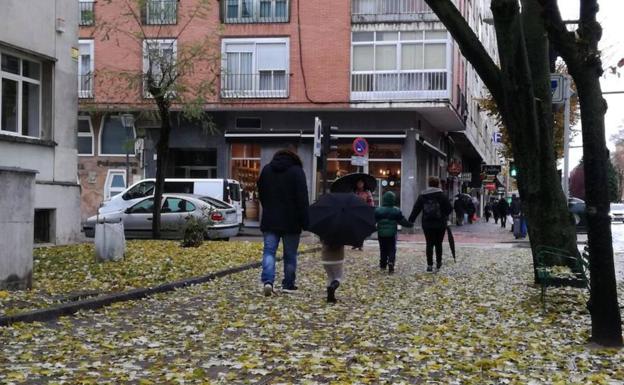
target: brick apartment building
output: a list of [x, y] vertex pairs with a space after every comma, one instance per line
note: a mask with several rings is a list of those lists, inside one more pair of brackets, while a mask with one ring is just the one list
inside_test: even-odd
[[[171, 154], [167, 171], [168, 177], [229, 178], [239, 180], [245, 189], [248, 224], [258, 220], [255, 183], [261, 167], [269, 161], [275, 151], [288, 145], [295, 145], [303, 161], [312, 198], [320, 191], [319, 178], [313, 178], [313, 131], [316, 116], [325, 124], [338, 127], [338, 149], [328, 156], [330, 179], [358, 170], [351, 163], [353, 138], [365, 137], [370, 145], [369, 163], [362, 169], [380, 179], [375, 199], [388, 190], [395, 190], [403, 207], [410, 207], [430, 175], [440, 176], [450, 194], [480, 186], [478, 176], [481, 163], [498, 161], [476, 100], [482, 88], [448, 33], [422, 0], [217, 0], [205, 18], [186, 24], [186, 17], [195, 0], [147, 0], [142, 14], [141, 27], [152, 43], [174, 52], [185, 44], [207, 35], [216, 36], [215, 49], [219, 51], [217, 90], [205, 106], [216, 122], [218, 133], [208, 134], [197, 125], [175, 118], [171, 141]], [[142, 48], [122, 35], [102, 37], [99, 25], [120, 18], [123, 1], [81, 1], [80, 61], [79, 162], [83, 219], [95, 213], [100, 202], [142, 178], [155, 176], [154, 148], [158, 123], [137, 112], [155, 107], [138, 86], [134, 92], [111, 96], [97, 80], [98, 72], [113, 69], [142, 70]], [[479, 24], [479, 35], [491, 33], [481, 21], [485, 0], [459, 0], [455, 3], [473, 24]], [[473, 181], [465, 182], [448, 174], [447, 165], [453, 160], [463, 163], [464, 171], [473, 173]], [[134, 127], [123, 126], [122, 114], [135, 115]], [[127, 135], [137, 139], [126, 163]], [[179, 28], [186, 28], [175, 43], [165, 38], [179, 35]]]

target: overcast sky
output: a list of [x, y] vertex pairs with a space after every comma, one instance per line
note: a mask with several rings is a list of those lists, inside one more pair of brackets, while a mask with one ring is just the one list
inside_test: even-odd
[[[599, 0], [600, 10], [597, 17], [603, 28], [603, 35], [600, 46], [602, 53], [602, 58], [604, 67], [616, 65], [618, 61], [624, 57], [624, 28], [623, 24], [624, 8], [624, 0]], [[615, 147], [611, 141], [611, 136], [624, 128], [624, 93], [617, 95], [604, 95], [609, 107], [605, 122], [607, 145], [612, 151]], [[624, 91], [624, 67], [621, 67], [622, 77], [619, 78], [615, 75], [605, 74], [601, 82], [603, 92], [612, 91]], [[579, 16], [579, 0], [558, 0], [559, 5], [563, 18], [567, 20], [577, 20]], [[570, 156], [570, 170], [576, 166], [582, 156], [582, 148], [571, 149]], [[573, 141], [572, 146], [578, 146], [583, 145], [580, 132]], [[580, 122], [577, 128], [580, 129]]]

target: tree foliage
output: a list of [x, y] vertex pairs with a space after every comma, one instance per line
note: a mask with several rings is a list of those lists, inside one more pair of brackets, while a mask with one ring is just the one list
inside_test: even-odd
[[[479, 106], [486, 111], [487, 115], [492, 118], [502, 135], [502, 146], [498, 152], [506, 159], [513, 159], [513, 152], [511, 140], [508, 130], [504, 124], [497, 104], [490, 94], [488, 97], [479, 100]], [[554, 109], [554, 122], [553, 126], [554, 132], [554, 147], [557, 159], [563, 158], [564, 146], [564, 109], [562, 104]], [[570, 82], [573, 93], [570, 99], [570, 128], [574, 127], [580, 119], [579, 102], [574, 82]], [[564, 63], [557, 63], [556, 73], [567, 74], [567, 70]], [[575, 130], [571, 130], [571, 141], [579, 132]]]

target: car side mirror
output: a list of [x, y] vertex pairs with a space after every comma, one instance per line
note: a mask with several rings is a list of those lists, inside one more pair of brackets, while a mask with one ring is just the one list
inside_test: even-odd
[[128, 208], [124, 210], [124, 213], [129, 214], [131, 213], [131, 208]]

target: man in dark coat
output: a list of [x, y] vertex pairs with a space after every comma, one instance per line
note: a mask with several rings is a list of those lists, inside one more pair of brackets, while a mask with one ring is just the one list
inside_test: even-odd
[[463, 224], [465, 209], [464, 201], [459, 193], [456, 197], [454, 204], [454, 208], [456, 219], [456, 225], [458, 226], [462, 226]]
[[501, 226], [502, 228], [506, 228], [506, 224], [507, 218], [509, 211], [509, 205], [507, 201], [504, 197], [503, 198], [502, 196], [497, 205], [498, 214], [500, 218], [501, 222]]
[[271, 162], [263, 168], [257, 183], [260, 202], [262, 206], [262, 215], [260, 227], [264, 238], [264, 246], [261, 277], [264, 295], [269, 297], [273, 292], [273, 284], [275, 277], [275, 256], [281, 238], [283, 242], [284, 277], [282, 283], [282, 290], [287, 293], [297, 289], [295, 284], [297, 260], [297, 253], [301, 232], [308, 228], [308, 209], [309, 203], [306, 180], [301, 161], [297, 154], [289, 150], [280, 150], [274, 156]]
[[426, 240], [427, 272], [433, 272], [433, 252], [434, 246], [436, 253], [436, 270], [440, 269], [442, 265], [442, 242], [446, 232], [448, 217], [453, 210], [447, 197], [439, 187], [439, 179], [436, 177], [430, 177], [428, 181], [429, 188], [423, 191], [417, 199], [411, 214], [408, 220], [413, 223], [421, 212], [423, 213], [422, 222], [422, 226]]

